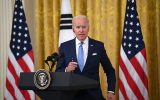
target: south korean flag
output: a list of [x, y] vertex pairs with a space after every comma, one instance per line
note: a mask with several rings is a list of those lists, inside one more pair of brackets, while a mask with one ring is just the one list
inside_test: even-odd
[[74, 38], [75, 36], [72, 30], [72, 17], [73, 19], [72, 12], [70, 2], [70, 0], [62, 0], [61, 9], [61, 13], [60, 26], [59, 41], [59, 47], [61, 43], [65, 42]]

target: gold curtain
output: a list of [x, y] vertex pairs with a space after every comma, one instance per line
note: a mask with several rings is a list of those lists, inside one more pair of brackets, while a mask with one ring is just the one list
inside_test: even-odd
[[[118, 100], [118, 74], [119, 56], [123, 27], [125, 13], [126, 5], [126, 0], [71, 0], [71, 4], [73, 16], [81, 14], [88, 16], [90, 23], [90, 27], [89, 36], [93, 38], [101, 41], [105, 43], [105, 47], [112, 64], [116, 70], [117, 83], [116, 86], [116, 97]], [[140, 22], [143, 36], [146, 47], [147, 55], [148, 73], [149, 73], [148, 77], [149, 83], [149, 96], [150, 100], [156, 100], [160, 99], [160, 39], [160, 0], [137, 0], [137, 10], [139, 14]], [[44, 60], [45, 60], [47, 56], [58, 50], [59, 26], [60, 16], [61, 2], [60, 0], [36, 0], [35, 6], [36, 32], [36, 50], [35, 54], [36, 60], [36, 69], [44, 68], [48, 70], [48, 67], [44, 64]], [[103, 93], [104, 96], [107, 97], [107, 92], [106, 88], [107, 88], [105, 76], [101, 68], [100, 71], [103, 73], [100, 73]]]

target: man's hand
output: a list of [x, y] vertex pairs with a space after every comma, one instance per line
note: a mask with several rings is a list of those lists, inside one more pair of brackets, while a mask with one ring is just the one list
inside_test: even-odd
[[108, 92], [108, 98], [107, 96], [108, 100], [115, 100], [115, 95], [112, 93]]
[[66, 68], [66, 70], [64, 71], [68, 72], [72, 72], [76, 69], [77, 65], [77, 62], [72, 62], [74, 61], [70, 62]]

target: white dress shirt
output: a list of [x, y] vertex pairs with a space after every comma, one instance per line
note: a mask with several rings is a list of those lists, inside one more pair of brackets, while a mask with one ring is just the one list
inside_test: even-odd
[[[84, 64], [82, 65], [85, 65], [88, 54], [88, 49], [89, 41], [88, 36], [83, 42], [82, 40], [83, 44], [82, 47], [83, 45], [84, 57]], [[79, 41], [76, 37], [76, 43], [75, 41], [76, 45], [76, 55], [78, 58], [78, 49], [81, 43], [81, 41]]]

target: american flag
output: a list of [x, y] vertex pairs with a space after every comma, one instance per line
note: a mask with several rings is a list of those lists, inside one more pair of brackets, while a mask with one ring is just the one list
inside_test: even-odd
[[125, 17], [123, 33], [123, 37], [121, 46], [120, 55], [119, 74], [119, 100], [148, 100], [148, 72], [146, 58], [146, 54], [145, 45], [143, 40], [143, 36], [142, 36], [140, 24], [136, 7], [136, 1], [134, 0], [127, 0], [126, 12]]
[[31, 42], [29, 34], [28, 27], [26, 21], [25, 14], [23, 8], [22, 1], [20, 0], [15, 0], [15, 3], [13, 16], [12, 29], [11, 37], [8, 56], [8, 65], [6, 79], [6, 84], [4, 96], [4, 99], [9, 100], [33, 100], [35, 99], [35, 95], [33, 91], [29, 90], [20, 90], [18, 86], [20, 74], [20, 72], [30, 72], [34, 71], [34, 58], [32, 49]]
[[60, 26], [59, 41], [59, 47], [61, 43], [65, 42], [74, 38], [75, 36], [72, 30], [72, 18], [73, 18], [70, 4], [70, 0], [62, 0], [61, 9], [61, 13]]

